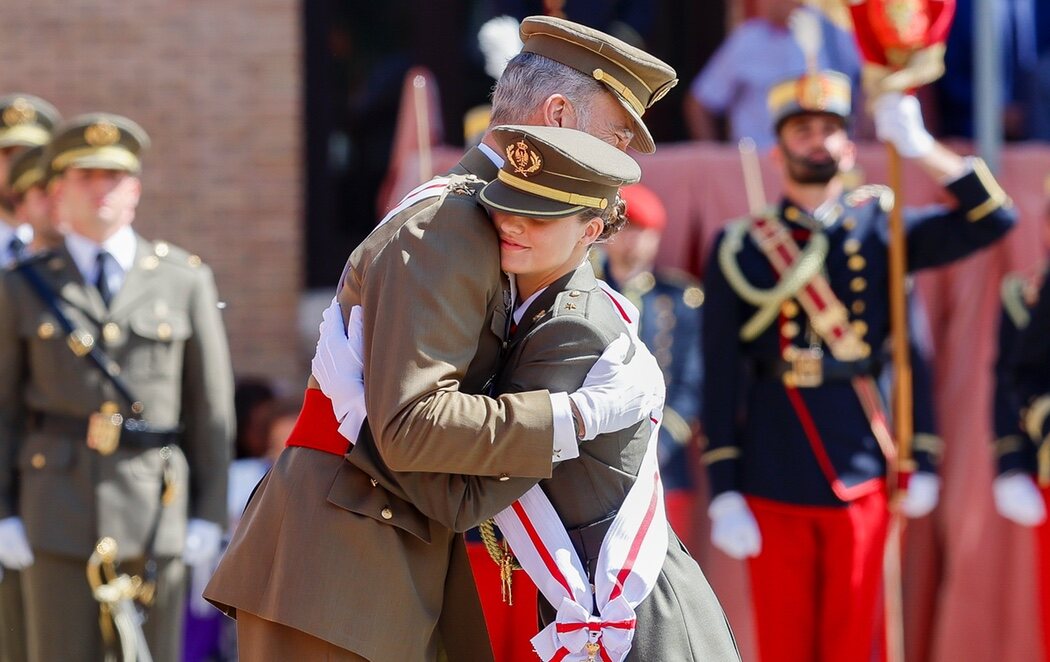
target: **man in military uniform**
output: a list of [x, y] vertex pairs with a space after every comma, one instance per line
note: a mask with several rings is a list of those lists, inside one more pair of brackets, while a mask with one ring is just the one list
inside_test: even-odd
[[[1050, 658], [1050, 526], [1047, 522], [1047, 506], [1050, 502], [1050, 438], [1047, 434], [1046, 420], [1050, 405], [1050, 311], [1046, 264], [1044, 264], [1030, 273], [1013, 273], [1006, 276], [1002, 284], [1002, 312], [1000, 318], [998, 355], [995, 369], [994, 417], [996, 477], [993, 483], [995, 509], [1005, 518], [1017, 524], [1034, 529], [1037, 543], [1038, 591], [1044, 655]], [[1050, 253], [1050, 206], [1043, 220], [1043, 243]], [[1050, 176], [1046, 188], [1050, 194]]]
[[36, 146], [23, 151], [11, 159], [7, 182], [7, 187], [13, 211], [12, 217], [18, 222], [27, 224], [32, 229], [32, 241], [26, 248], [30, 254], [59, 248], [63, 242], [63, 234], [53, 215], [51, 200], [48, 188], [50, 173], [45, 166], [45, 146]]
[[101, 113], [78, 117], [57, 129], [45, 158], [54, 175], [55, 214], [70, 228], [65, 240], [56, 250], [28, 259], [0, 278], [0, 453], [0, 547], [23, 547], [30, 563], [23, 572], [29, 660], [101, 660], [104, 643], [114, 645], [112, 624], [95, 600], [85, 578], [85, 565], [101, 536], [115, 540], [120, 571], [141, 577], [154, 595], [138, 594], [149, 606], [144, 631], [155, 660], [179, 660], [186, 567], [210, 564], [217, 554], [225, 512], [225, 495], [232, 426], [232, 378], [226, 339], [211, 271], [197, 258], [168, 243], [147, 241], [131, 229], [140, 195], [140, 152], [149, 142], [144, 130], [127, 118]]
[[53, 127], [60, 121], [60, 115], [51, 104], [37, 97], [26, 94], [11, 94], [0, 98], [0, 267], [5, 266], [24, 255], [33, 238], [33, 229], [31, 225], [18, 223], [15, 218], [11, 191], [9, 187], [9, 172], [12, 159], [25, 149], [47, 144]]
[[612, 287], [626, 296], [639, 309], [639, 337], [653, 352], [663, 372], [667, 391], [658, 449], [661, 479], [665, 490], [665, 505], [671, 525], [687, 546], [694, 547], [693, 533], [696, 516], [696, 470], [699, 454], [697, 447], [703, 371], [700, 349], [703, 294], [698, 281], [686, 273], [671, 269], [656, 269], [654, 264], [662, 233], [667, 223], [667, 213], [659, 197], [650, 189], [640, 184], [622, 187], [620, 194], [626, 203], [628, 225], [609, 242], [602, 245], [604, 257], [598, 265], [598, 274]]
[[[773, 87], [768, 98], [778, 140], [771, 157], [783, 173], [784, 200], [772, 211], [733, 223], [718, 236], [707, 264], [703, 353], [705, 369], [703, 420], [709, 444], [704, 456], [714, 496], [710, 506], [713, 544], [733, 557], [748, 558], [761, 660], [849, 661], [870, 659], [888, 515], [885, 459], [893, 444], [873, 382], [880, 372], [879, 350], [889, 334], [887, 211], [893, 203], [888, 190], [868, 186], [845, 194], [840, 173], [852, 167], [854, 148], [845, 131], [851, 96], [847, 78], [834, 72], [813, 72]], [[877, 135], [944, 185], [957, 204], [906, 214], [908, 270], [940, 266], [970, 254], [1000, 239], [1015, 223], [1007, 198], [979, 159], [966, 160], [936, 143], [923, 126], [918, 101], [894, 92], [874, 100]], [[937, 477], [916, 472], [901, 510], [908, 515], [922, 515], [936, 503]]]
[[[500, 277], [498, 239], [475, 194], [482, 184], [496, 177], [499, 165], [515, 157], [487, 134], [479, 147], [466, 153], [452, 176], [425, 183], [407, 196], [351, 255], [339, 299], [345, 316], [358, 306], [364, 309], [364, 326], [358, 324], [356, 358], [367, 382], [368, 426], [353, 411], [363, 396], [360, 375], [346, 375], [346, 364], [315, 359], [314, 373], [326, 390], [308, 389], [295, 434], [249, 505], [205, 596], [236, 617], [244, 654], [299, 656], [328, 654], [335, 659], [384, 661], [435, 660], [443, 647], [450, 660], [480, 661], [492, 658], [461, 538], [453, 529], [462, 493], [455, 485], [440, 498], [413, 501], [409, 494], [430, 481], [448, 481], [453, 473], [498, 477], [491, 489], [519, 490], [512, 475], [534, 482], [550, 476], [554, 461], [578, 454], [578, 440], [636, 423], [652, 405], [652, 394], [639, 375], [612, 383], [595, 374], [584, 394], [533, 392], [485, 398], [508, 336], [510, 291]], [[582, 25], [535, 16], [521, 24], [524, 51], [508, 64], [494, 92], [492, 122], [575, 127], [622, 148], [656, 149], [641, 115], [677, 82], [673, 70], [658, 59]], [[637, 363], [620, 364], [605, 375], [634, 373]], [[538, 163], [521, 162], [522, 172], [536, 172]], [[649, 372], [659, 373], [654, 361], [645, 361]], [[595, 367], [610, 368], [604, 356]], [[356, 442], [347, 454], [347, 438]]]

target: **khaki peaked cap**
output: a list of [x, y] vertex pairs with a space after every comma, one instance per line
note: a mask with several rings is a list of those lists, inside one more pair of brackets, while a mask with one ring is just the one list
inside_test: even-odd
[[480, 200], [489, 208], [529, 217], [555, 219], [572, 215], [589, 208], [599, 213], [615, 202], [619, 187], [640, 180], [640, 167], [631, 157], [601, 140], [581, 131], [559, 127], [509, 125], [497, 127], [491, 131], [505, 161], [496, 178], [480, 190]]
[[32, 187], [37, 185], [44, 186], [47, 182], [47, 170], [44, 163], [45, 145], [37, 145], [21, 152], [12, 159], [9, 165], [8, 175], [6, 185], [9, 190], [18, 195], [23, 194]]
[[119, 170], [137, 174], [141, 171], [140, 153], [150, 145], [148, 134], [136, 123], [126, 117], [109, 113], [91, 113], [78, 116], [56, 128], [53, 138], [46, 152], [46, 165], [53, 173], [60, 173], [71, 167]]
[[0, 149], [12, 147], [30, 147], [46, 144], [49, 140], [53, 129], [61, 120], [61, 116], [54, 106], [41, 98], [29, 94], [17, 93], [0, 97]]
[[651, 134], [642, 119], [644, 112], [677, 84], [676, 72], [671, 66], [644, 51], [602, 32], [567, 20], [546, 16], [530, 16], [521, 23], [520, 32], [524, 52], [536, 53], [561, 63], [597, 80], [609, 89], [632, 117], [636, 126], [635, 135], [630, 146], [642, 153], [655, 152], [655, 144]]

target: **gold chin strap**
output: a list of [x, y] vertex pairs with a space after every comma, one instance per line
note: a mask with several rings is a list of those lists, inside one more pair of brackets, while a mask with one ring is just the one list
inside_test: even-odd
[[557, 189], [519, 178], [501, 169], [498, 174], [498, 179], [512, 188], [540, 197], [576, 206], [583, 206], [605, 210], [609, 202], [607, 198], [601, 198], [562, 191]]
[[603, 83], [614, 90], [617, 94], [623, 98], [640, 117], [644, 114], [646, 108], [633, 92], [625, 85], [606, 71], [600, 68], [595, 68], [592, 73], [593, 78], [598, 81]]

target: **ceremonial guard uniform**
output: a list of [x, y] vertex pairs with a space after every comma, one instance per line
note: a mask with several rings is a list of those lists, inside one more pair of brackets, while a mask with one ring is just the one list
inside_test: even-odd
[[1008, 274], [1002, 283], [1002, 313], [1000, 317], [999, 348], [995, 374], [994, 417], [996, 468], [997, 477], [994, 484], [996, 505], [1000, 513], [1017, 523], [1034, 528], [1037, 546], [1038, 587], [1037, 591], [1044, 653], [1050, 654], [1050, 540], [1050, 526], [1045, 519], [1050, 503], [1050, 427], [1047, 420], [1050, 409], [1050, 306], [1046, 272], [1044, 268], [1035, 274]]
[[[623, 187], [621, 194], [627, 205], [628, 224], [607, 247], [607, 255], [596, 266], [597, 275], [630, 300], [639, 310], [639, 337], [653, 353], [663, 371], [667, 393], [659, 441], [659, 462], [669, 521], [679, 537], [689, 546], [694, 544], [697, 497], [696, 473], [699, 467], [698, 430], [699, 426], [703, 369], [700, 347], [701, 338], [703, 293], [699, 281], [686, 272], [667, 268], [655, 269], [653, 262], [659, 239], [667, 221], [665, 208], [654, 192], [640, 184]], [[617, 279], [613, 264], [621, 262], [628, 275], [623, 282]]]
[[[568, 425], [568, 442], [572, 442], [572, 414], [555, 408], [554, 394], [535, 392], [488, 399], [467, 395], [487, 393], [507, 334], [506, 292], [500, 278], [498, 240], [475, 192], [498, 171], [489, 145], [469, 151], [450, 177], [427, 182], [408, 195], [351, 255], [339, 300], [348, 314], [355, 305], [364, 309], [364, 368], [369, 424], [340, 436], [332, 402], [316, 389], [308, 389], [296, 432], [251, 501], [205, 596], [229, 614], [237, 614], [239, 637], [256, 651], [321, 652], [375, 662], [435, 659], [442, 648], [450, 660], [482, 661], [492, 657], [461, 536], [439, 517], [457, 497], [445, 491], [434, 501], [414, 501], [407, 495], [412, 486], [460, 472], [497, 477], [492, 490], [511, 490], [516, 475], [535, 481], [551, 474], [558, 420]], [[652, 141], [639, 116], [675, 82], [673, 70], [661, 61], [597, 32], [566, 21], [537, 17], [522, 23], [525, 52], [569, 66], [601, 83], [597, 93], [630, 115], [637, 146], [652, 152]], [[347, 454], [347, 437], [356, 444]]]
[[[812, 215], [786, 198], [770, 213], [733, 222], [718, 235], [706, 267], [704, 427], [709, 443], [704, 455], [714, 496], [711, 511], [716, 527], [732, 495], [745, 494], [747, 506], [733, 510], [757, 524], [762, 546], [748, 553], [759, 647], [762, 660], [868, 660], [870, 655], [888, 512], [884, 479], [890, 435], [874, 384], [882, 368], [880, 354], [889, 333], [887, 214], [894, 200], [884, 187], [865, 186], [822, 204]], [[974, 160], [972, 169], [945, 187], [957, 200], [956, 207], [905, 211], [909, 271], [940, 266], [969, 255], [1001, 238], [1015, 222], [1004, 195], [981, 161]], [[849, 116], [849, 87], [843, 76], [813, 73], [772, 88], [769, 104], [783, 142], [786, 123], [794, 118]]]
[[[74, 174], [86, 181], [120, 181], [118, 196], [136, 194], [117, 231], [99, 243], [79, 233], [79, 219], [62, 247], [29, 259], [0, 278], [0, 444], [0, 518], [21, 518], [35, 560], [23, 573], [30, 661], [96, 661], [103, 658], [103, 639], [115, 646], [113, 623], [92, 594], [84, 569], [102, 536], [116, 541], [120, 572], [139, 576], [154, 591], [137, 596], [148, 604], [145, 637], [155, 660], [179, 660], [186, 571], [182, 561], [188, 519], [218, 527], [225, 521], [226, 485], [232, 427], [232, 370], [212, 273], [198, 258], [170, 244], [145, 240], [130, 229], [138, 192], [139, 153], [148, 140], [140, 127], [125, 118], [101, 113], [76, 118], [59, 129], [47, 154], [48, 166], [58, 173], [58, 196], [72, 196]], [[98, 255], [97, 280], [86, 274]]]

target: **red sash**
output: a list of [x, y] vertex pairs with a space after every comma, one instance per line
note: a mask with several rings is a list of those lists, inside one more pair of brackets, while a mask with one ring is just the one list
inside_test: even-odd
[[303, 447], [342, 456], [349, 450], [349, 441], [338, 432], [339, 422], [335, 416], [331, 401], [320, 389], [306, 388], [303, 405], [294, 427], [285, 443], [286, 447]]

